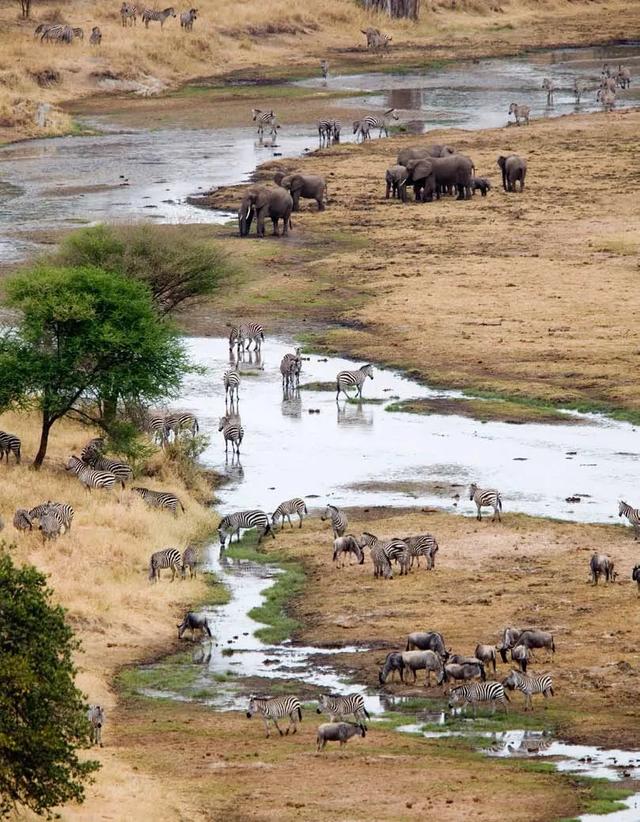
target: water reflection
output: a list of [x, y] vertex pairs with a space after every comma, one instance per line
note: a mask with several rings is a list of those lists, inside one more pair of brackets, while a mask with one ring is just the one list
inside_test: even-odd
[[372, 408], [361, 402], [351, 402], [346, 401], [336, 404], [337, 410], [337, 419], [338, 425], [360, 427], [372, 426], [374, 421]]

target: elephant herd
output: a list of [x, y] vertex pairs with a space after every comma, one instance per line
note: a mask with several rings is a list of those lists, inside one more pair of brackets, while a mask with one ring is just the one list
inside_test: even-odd
[[[486, 177], [476, 177], [474, 161], [446, 145], [405, 147], [398, 155], [397, 163], [386, 170], [386, 199], [392, 195], [403, 202], [407, 202], [407, 186], [412, 185], [416, 201], [429, 202], [446, 194], [456, 194], [458, 200], [469, 199], [477, 190], [485, 197], [492, 186]], [[277, 236], [280, 221], [282, 221], [282, 235], [286, 236], [291, 225], [292, 211], [299, 211], [300, 198], [315, 200], [319, 211], [324, 211], [327, 194], [326, 180], [321, 176], [296, 173], [288, 174], [278, 171], [274, 177], [275, 186], [257, 185], [247, 190], [238, 211], [239, 231], [241, 237], [248, 236], [255, 218], [257, 235], [262, 238], [265, 233], [265, 221], [271, 219], [273, 226], [273, 234]], [[498, 156], [497, 163], [501, 171], [503, 189], [507, 192], [514, 192], [518, 183], [520, 192], [524, 189], [527, 166], [526, 160], [514, 154]]]

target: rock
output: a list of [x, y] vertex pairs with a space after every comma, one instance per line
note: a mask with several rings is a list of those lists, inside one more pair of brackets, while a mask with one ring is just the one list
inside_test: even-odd
[[581, 502], [581, 498], [578, 496], [572, 496], [565, 498], [565, 501], [569, 503], [577, 503]]

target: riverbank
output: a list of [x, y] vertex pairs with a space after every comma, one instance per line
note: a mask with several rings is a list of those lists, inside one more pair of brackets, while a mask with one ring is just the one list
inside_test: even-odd
[[[316, 75], [321, 58], [329, 58], [332, 73], [427, 66], [441, 61], [511, 55], [530, 49], [626, 41], [640, 30], [640, 8], [631, 0], [614, 0], [604, 3], [513, 0], [500, 4], [490, 0], [453, 4], [446, 0], [435, 0], [423, 6], [420, 22], [392, 21], [382, 15], [367, 15], [360, 7], [335, 0], [324, 0], [311, 6], [301, 1], [270, 0], [269, 4], [220, 6], [205, 0], [191, 34], [181, 31], [177, 19], [170, 18], [161, 32], [158, 24], [122, 28], [116, 7], [106, 8], [93, 0], [74, 0], [61, 11], [52, 1], [35, 6], [33, 20], [17, 20], [15, 5], [0, 10], [0, 142], [29, 137], [68, 133], [74, 126], [65, 104], [95, 95], [106, 95], [118, 105], [117, 96], [130, 94], [146, 97], [160, 95], [200, 78], [223, 84], [229, 81], [259, 81]], [[41, 22], [63, 22], [82, 27], [88, 36], [67, 47], [43, 44], [33, 38], [34, 27]], [[393, 36], [391, 50], [381, 58], [366, 51], [361, 30], [374, 24]], [[38, 107], [43, 103], [53, 105], [44, 128], [36, 125]], [[96, 24], [104, 35], [100, 47], [89, 46], [88, 33]]]
[[[212, 229], [245, 271], [241, 288], [217, 300], [215, 313], [205, 306], [184, 319], [188, 329], [223, 329], [223, 317], [259, 317], [270, 329], [299, 335], [314, 348], [393, 366], [430, 385], [464, 389], [473, 394], [535, 405], [604, 411], [637, 423], [640, 418], [640, 404], [633, 379], [640, 342], [640, 333], [630, 320], [640, 307], [635, 282], [640, 241], [640, 205], [620, 181], [635, 179], [628, 163], [638, 150], [639, 110], [533, 121], [529, 127], [480, 131], [438, 130], [421, 139], [398, 136], [361, 145], [339, 145], [300, 159], [263, 164], [255, 175], [258, 181], [268, 180], [279, 167], [327, 176], [330, 202], [325, 212], [316, 213], [305, 203], [288, 240], [239, 241], [234, 225]], [[474, 160], [479, 174], [490, 176], [494, 186], [488, 197], [461, 203], [449, 198], [427, 205], [384, 200], [384, 173], [402, 147], [419, 143], [448, 143]], [[527, 186], [524, 195], [502, 193], [495, 157], [513, 151], [529, 159]], [[237, 208], [244, 186], [219, 190], [206, 200], [216, 208]]]
[[[55, 600], [67, 609], [69, 622], [83, 646], [75, 661], [78, 667], [77, 683], [90, 702], [105, 706], [104, 748], [90, 753], [102, 763], [95, 785], [88, 788], [85, 805], [64, 807], [64, 819], [93, 819], [110, 817], [174, 819], [189, 812], [189, 800], [177, 790], [180, 780], [179, 772], [157, 778], [128, 760], [114, 742], [117, 702], [113, 679], [121, 667], [177, 645], [175, 626], [185, 609], [201, 600], [216, 600], [221, 586], [212, 586], [201, 576], [196, 580], [170, 582], [168, 577], [152, 587], [148, 580], [148, 562], [151, 552], [169, 546], [184, 547], [188, 541], [207, 535], [214, 526], [214, 516], [203, 504], [213, 495], [203, 478], [191, 477], [189, 489], [170, 464], [155, 456], [147, 464], [152, 476], [139, 478], [151, 487], [176, 491], [186, 507], [186, 513], [175, 518], [168, 513], [149, 510], [131, 491], [86, 492], [77, 480], [65, 473], [63, 465], [71, 453], [78, 453], [92, 434], [87, 428], [65, 421], [57, 423], [51, 434], [49, 456], [40, 472], [32, 471], [29, 462], [37, 447], [38, 428], [35, 416], [2, 414], [0, 428], [16, 433], [22, 440], [23, 464], [3, 466], [0, 476], [5, 545], [17, 562], [29, 562], [48, 575]], [[44, 545], [39, 532], [16, 532], [11, 523], [15, 509], [32, 507], [51, 498], [68, 503], [76, 510], [71, 531]]]

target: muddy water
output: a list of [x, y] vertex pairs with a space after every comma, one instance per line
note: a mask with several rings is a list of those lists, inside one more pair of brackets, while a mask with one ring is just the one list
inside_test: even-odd
[[[245, 180], [258, 164], [278, 156], [298, 156], [317, 147], [316, 123], [296, 123], [295, 107], [283, 101], [282, 127], [276, 148], [256, 142], [254, 125], [248, 121], [246, 128], [192, 129], [182, 110], [172, 127], [169, 101], [168, 126], [150, 131], [146, 118], [144, 100], [140, 101], [139, 128], [125, 130], [116, 117], [79, 118], [84, 125], [104, 131], [100, 136], [70, 137], [24, 142], [0, 148], [0, 263], [21, 260], [40, 250], [37, 233], [50, 230], [66, 230], [93, 222], [145, 220], [169, 223], [225, 222], [228, 214], [197, 209], [185, 203], [188, 194]], [[533, 105], [533, 116], [555, 116], [575, 110], [569, 90], [575, 75], [596, 83], [603, 62], [629, 64], [635, 79], [640, 69], [640, 48], [632, 46], [603, 49], [576, 49], [503, 60], [488, 60], [410, 74], [368, 74], [329, 78], [327, 89], [380, 93], [369, 96], [334, 100], [339, 107], [355, 106], [373, 111], [391, 106], [398, 108], [402, 122], [414, 131], [451, 126], [474, 129], [506, 124], [508, 106], [512, 99]], [[560, 87], [553, 107], [546, 107], [541, 82], [546, 75], [553, 76]], [[639, 89], [637, 79], [630, 90], [620, 94], [620, 105], [637, 104]], [[585, 97], [580, 110], [587, 111], [596, 107], [594, 92]], [[318, 101], [318, 117], [330, 114], [330, 104]], [[197, 106], [207, 105], [206, 91], [198, 95]], [[345, 127], [342, 140], [353, 139]]]
[[[192, 338], [187, 342], [193, 359], [208, 369], [205, 375], [190, 378], [178, 406], [194, 411], [211, 440], [203, 462], [228, 476], [229, 482], [219, 490], [220, 510], [229, 511], [258, 507], [271, 512], [282, 501], [295, 496], [305, 497], [312, 511], [329, 502], [341, 506], [436, 506], [470, 516], [476, 512], [465, 491], [470, 481], [502, 489], [504, 510], [585, 522], [617, 522], [617, 497], [635, 499], [640, 434], [630, 425], [592, 416], [581, 417], [581, 424], [560, 425], [484, 423], [456, 416], [425, 416], [385, 411], [392, 398], [456, 396], [455, 392], [434, 391], [390, 371], [374, 370], [374, 379], [365, 381], [364, 397], [381, 400], [381, 404], [336, 403], [334, 391], [301, 391], [299, 395], [283, 400], [279, 362], [295, 345], [269, 339], [264, 344], [261, 364], [245, 362], [240, 395], [240, 411], [245, 432], [240, 465], [225, 459], [223, 438], [216, 427], [225, 407], [222, 375], [228, 364], [228, 341], [211, 338]], [[312, 356], [304, 362], [301, 382], [334, 382], [338, 371], [359, 366], [346, 359]], [[581, 502], [567, 503], [565, 498], [579, 494]]]

